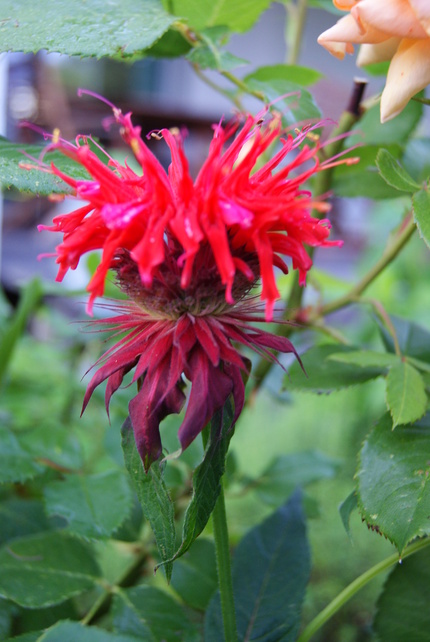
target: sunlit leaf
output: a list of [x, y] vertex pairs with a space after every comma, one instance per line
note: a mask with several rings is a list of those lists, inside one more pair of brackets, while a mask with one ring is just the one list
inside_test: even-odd
[[390, 368], [387, 379], [386, 401], [393, 419], [393, 428], [400, 424], [405, 424], [412, 423], [423, 416], [427, 407], [427, 397], [425, 391], [425, 384], [419, 372], [412, 366], [406, 362], [403, 361]]
[[414, 537], [430, 535], [430, 521], [428, 517], [430, 513], [430, 414], [412, 425], [399, 426], [393, 431], [391, 417], [387, 413], [378, 423], [366, 439], [361, 452], [357, 475], [358, 485], [358, 504], [361, 513], [370, 527], [389, 538], [401, 552]]
[[66, 0], [46, 0], [42, 3], [35, 3], [30, 0], [2, 0], [2, 51], [21, 51], [29, 53], [44, 50], [72, 55], [103, 57], [108, 56], [123, 58], [144, 51], [156, 42], [176, 19], [164, 11], [160, 2], [156, 0], [141, 0], [137, 3], [132, 0], [110, 0], [108, 10], [104, 0], [75, 0], [72, 4]]

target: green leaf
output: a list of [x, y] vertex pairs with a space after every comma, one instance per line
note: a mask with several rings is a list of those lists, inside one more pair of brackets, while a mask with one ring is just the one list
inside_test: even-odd
[[[9, 320], [7, 325], [1, 336], [0, 347], [0, 386], [4, 379], [18, 339], [23, 334], [30, 316], [36, 308], [42, 295], [42, 291], [40, 283], [37, 279], [34, 279], [22, 290], [18, 307], [13, 317]], [[0, 152], [0, 164], [1, 162], [1, 150]]]
[[[430, 332], [425, 328], [409, 320], [394, 316], [389, 316], [394, 327], [399, 345], [401, 353], [425, 362], [430, 364]], [[384, 326], [378, 321], [380, 332], [385, 346], [387, 350], [393, 353], [395, 352], [394, 344], [391, 336]]]
[[193, 608], [204, 611], [217, 588], [217, 573], [216, 566], [215, 549], [213, 541], [202, 537], [196, 540], [184, 556], [175, 562], [171, 581], [171, 585], [179, 596], [185, 603]]
[[413, 207], [414, 219], [419, 231], [421, 237], [425, 242], [428, 247], [430, 247], [430, 195], [428, 189], [424, 188], [413, 195], [412, 199]]
[[203, 460], [195, 470], [193, 476], [193, 494], [185, 514], [182, 535], [182, 543], [170, 561], [172, 562], [185, 553], [204, 529], [214, 508], [221, 490], [221, 479], [225, 470], [225, 464], [229, 443], [234, 431], [232, 424], [234, 413], [232, 401], [228, 399], [223, 409], [215, 414], [210, 423], [210, 438], [204, 454]]
[[33, 456], [27, 451], [23, 449], [14, 434], [7, 429], [0, 426], [0, 483], [11, 482], [22, 482], [42, 472], [44, 468], [42, 465], [35, 461]]
[[[371, 144], [354, 149], [342, 158], [355, 157], [361, 158], [359, 162], [353, 165], [340, 165], [335, 168], [333, 184], [333, 190], [337, 196], [348, 197], [364, 197], [376, 199], [396, 198], [400, 197], [399, 191], [387, 184], [382, 178], [376, 165], [376, 159], [379, 151], [379, 147]], [[392, 144], [389, 148], [390, 153], [395, 157], [400, 156], [401, 150], [399, 146]], [[350, 141], [348, 138], [348, 145]]]
[[249, 79], [269, 83], [278, 80], [286, 81], [301, 86], [307, 86], [315, 83], [323, 77], [321, 73], [314, 69], [297, 65], [277, 64], [273, 65], [260, 67], [254, 72], [246, 77]]
[[173, 0], [168, 4], [173, 7], [172, 10], [174, 14], [188, 20], [190, 27], [198, 31], [200, 31], [208, 27], [222, 25], [227, 27], [232, 31], [243, 32], [251, 28], [258, 19], [262, 12], [269, 7], [271, 0], [254, 0], [250, 3], [249, 0], [236, 0], [232, 2], [228, 0]]
[[145, 640], [128, 635], [113, 633], [93, 626], [87, 627], [77, 622], [71, 621], [60, 621], [42, 634], [40, 638], [37, 638], [37, 642], [145, 642]]
[[350, 517], [352, 513], [358, 506], [357, 499], [357, 495], [354, 489], [348, 496], [339, 506], [339, 513], [343, 524], [347, 534], [351, 540], [350, 523]]
[[222, 50], [218, 47], [222, 46], [223, 37], [225, 33], [225, 29], [215, 28], [199, 34], [203, 37], [203, 43], [193, 48], [187, 56], [188, 60], [202, 69], [213, 69], [221, 71], [230, 71], [240, 66], [248, 64], [247, 60], [238, 57], [228, 52]]
[[157, 641], [170, 642], [189, 642], [197, 639], [197, 631], [188, 619], [179, 603], [166, 593], [156, 588], [143, 585], [118, 591], [114, 597], [113, 612], [113, 624], [116, 632], [131, 635], [143, 642], [153, 642]]
[[45, 631], [32, 631], [12, 638], [8, 638], [3, 642], [37, 642], [41, 639], [44, 632]]
[[20, 444], [42, 463], [53, 464], [61, 469], [74, 470], [81, 468], [84, 462], [84, 455], [82, 446], [79, 440], [75, 434], [60, 423], [54, 427], [50, 424], [46, 423], [26, 432], [20, 436]]
[[400, 424], [407, 424], [412, 423], [422, 417], [426, 411], [427, 403], [427, 396], [425, 392], [425, 384], [419, 372], [412, 366], [406, 362], [401, 362], [390, 368], [387, 379], [386, 399], [387, 405], [393, 419], [393, 428]]
[[92, 475], [77, 475], [69, 476], [63, 481], [54, 481], [45, 486], [44, 492], [46, 511], [49, 516], [60, 516], [68, 522], [68, 529], [78, 535], [91, 538], [106, 537], [112, 534], [125, 520], [131, 511], [132, 503], [131, 489], [123, 472], [119, 470], [110, 470], [105, 472]]
[[[261, 93], [267, 103], [275, 102], [274, 106], [278, 111], [282, 111], [284, 118], [287, 124], [295, 123], [307, 120], [317, 120], [321, 117], [321, 113], [315, 102], [311, 93], [305, 89], [300, 84], [276, 77], [265, 80], [259, 79], [258, 72], [246, 76], [243, 81], [250, 89]], [[279, 99], [280, 95], [284, 98]]]
[[[240, 542], [235, 552], [232, 571], [238, 634], [238, 640], [249, 641], [270, 642], [276, 640], [287, 642], [295, 642], [300, 627], [301, 609], [310, 572], [310, 554], [306, 534], [305, 522], [300, 499], [300, 493], [296, 492], [287, 504], [280, 508], [260, 525], [250, 531]], [[219, 642], [224, 639], [219, 594], [217, 593], [209, 605], [205, 622], [205, 642]]]
[[11, 498], [0, 503], [0, 522], [1, 526], [0, 533], [0, 544], [16, 538], [49, 530], [50, 526], [43, 509], [42, 501], [25, 499]]
[[394, 354], [367, 350], [358, 350], [344, 353], [335, 353], [328, 357], [331, 360], [344, 363], [351, 364], [366, 368], [369, 367], [383, 367], [387, 368], [398, 364], [401, 358]]
[[285, 388], [320, 393], [328, 393], [362, 383], [385, 374], [386, 370], [383, 366], [379, 367], [363, 367], [348, 363], [343, 363], [331, 360], [331, 355], [347, 354], [351, 352], [356, 352], [357, 348], [336, 344], [330, 344], [311, 348], [302, 357], [306, 375], [302, 371], [299, 364], [294, 362], [284, 380]]
[[394, 119], [383, 124], [380, 123], [380, 107], [379, 103], [368, 109], [353, 130], [353, 134], [348, 140], [348, 144], [363, 143], [370, 145], [387, 147], [389, 145], [396, 143], [402, 146], [408, 142], [411, 134], [417, 126], [421, 118], [423, 111], [423, 106], [419, 103], [415, 101], [410, 101], [404, 110]]
[[380, 149], [376, 158], [376, 164], [382, 177], [386, 182], [389, 185], [398, 190], [412, 193], [421, 188], [390, 153], [387, 149]]
[[282, 455], [274, 458], [259, 478], [249, 480], [247, 486], [255, 491], [263, 502], [274, 505], [284, 503], [296, 487], [303, 487], [317, 480], [333, 478], [339, 467], [339, 462], [317, 451], [309, 451], [287, 455]]
[[358, 483], [358, 503], [360, 511], [371, 529], [376, 530], [390, 539], [401, 553], [407, 544], [416, 537], [430, 535], [430, 465], [430, 413], [413, 425], [401, 426], [393, 431], [391, 417], [387, 413], [378, 423], [366, 439], [361, 452], [357, 475]]
[[82, 542], [62, 532], [56, 531], [17, 539], [0, 549], [0, 595], [27, 608], [45, 607], [62, 602], [68, 598], [94, 587], [97, 582], [100, 572], [90, 548]]
[[104, 0], [75, 0], [72, 6], [67, 0], [46, 0], [42, 3], [35, 3], [30, 0], [2, 0], [2, 51], [20, 51], [34, 53], [42, 49], [69, 55], [94, 56], [98, 58], [105, 56], [125, 58], [141, 52], [155, 43], [175, 20], [173, 16], [168, 15], [157, 0], [141, 0], [137, 3], [133, 0], [110, 0], [108, 9]]
[[154, 462], [146, 474], [141, 460], [137, 450], [130, 418], [126, 418], [121, 431], [122, 439], [122, 445], [125, 463], [140, 502], [142, 506], [143, 513], [150, 523], [154, 534], [161, 559], [165, 566], [166, 578], [170, 580], [173, 565], [169, 562], [174, 555], [176, 540], [174, 521], [174, 508], [163, 479], [163, 468], [158, 462]]
[[415, 138], [415, 137], [409, 140], [402, 158], [402, 162], [404, 166], [409, 173], [417, 182], [421, 183], [427, 180], [430, 174], [430, 138]]
[[430, 622], [430, 610], [428, 606], [428, 594], [430, 575], [430, 550], [427, 548], [417, 554], [408, 557], [394, 568], [386, 581], [377, 604], [377, 611], [374, 623], [374, 629], [380, 640], [386, 640], [392, 642], [427, 642], [429, 638]]
[[[38, 169], [38, 159], [46, 147], [42, 145], [26, 145], [10, 142], [5, 139], [0, 138], [0, 184], [3, 189], [12, 187], [20, 191], [43, 195], [72, 193], [72, 189], [63, 181], [53, 174]], [[55, 151], [44, 156], [44, 163], [53, 163], [63, 172], [77, 179], [90, 179], [85, 169], [59, 152]], [[34, 160], [27, 158], [25, 154], [30, 155]], [[35, 169], [27, 169], [31, 167]]]

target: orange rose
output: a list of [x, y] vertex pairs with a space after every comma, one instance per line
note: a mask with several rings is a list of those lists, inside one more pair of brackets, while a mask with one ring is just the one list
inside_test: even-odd
[[350, 10], [349, 14], [342, 18], [332, 27], [319, 36], [318, 42], [336, 57], [343, 59], [346, 53], [354, 53], [353, 44], [362, 44], [356, 64], [361, 66], [373, 63], [391, 60], [386, 83], [381, 99], [381, 122], [386, 122], [400, 113], [411, 98], [430, 83], [430, 0], [333, 0], [336, 7], [342, 10]]

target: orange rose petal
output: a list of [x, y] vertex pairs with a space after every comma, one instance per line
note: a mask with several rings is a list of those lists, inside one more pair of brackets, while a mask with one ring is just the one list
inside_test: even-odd
[[381, 122], [385, 122], [393, 118], [401, 112], [412, 97], [430, 83], [430, 39], [420, 40], [403, 39], [391, 62], [387, 77], [387, 82], [381, 98]]
[[430, 4], [428, 0], [409, 0], [410, 5], [417, 18], [428, 35], [430, 36]]
[[[358, 4], [353, 7], [350, 14], [359, 22], [366, 26], [366, 36], [371, 27], [375, 29], [382, 29], [386, 32], [392, 35], [407, 38], [427, 38], [427, 33], [421, 25], [408, 0], [373, 0], [361, 0]], [[366, 37], [366, 43], [371, 41]]]
[[401, 41], [401, 39], [397, 37], [393, 37], [381, 43], [373, 44], [365, 44], [361, 45], [357, 60], [357, 65], [362, 66], [391, 60], [397, 49]]

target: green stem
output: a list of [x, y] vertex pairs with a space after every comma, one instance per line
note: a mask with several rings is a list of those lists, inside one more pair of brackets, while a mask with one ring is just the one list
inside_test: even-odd
[[[231, 570], [229, 540], [223, 487], [221, 482], [221, 491], [212, 514], [212, 518], [217, 564], [218, 580], [218, 584], [220, 592], [221, 606], [225, 639], [226, 642], [237, 642], [238, 638], [237, 634], [233, 588]], [[205, 450], [209, 439], [210, 431], [210, 423], [202, 431], [203, 446]]]
[[226, 514], [223, 488], [222, 488], [216, 504], [212, 516], [216, 553], [219, 586], [225, 638], [226, 642], [236, 642], [238, 638], [237, 633], [234, 602], [233, 587], [231, 571], [229, 543]]
[[395, 239], [389, 245], [386, 249], [383, 255], [355, 286], [346, 294], [320, 308], [318, 312], [318, 317], [325, 316], [358, 300], [360, 296], [369, 286], [396, 257], [407, 243], [413, 234], [416, 228], [414, 220], [411, 215], [410, 219]]
[[308, 642], [312, 637], [333, 615], [363, 587], [376, 576], [408, 556], [417, 552], [430, 544], [430, 538], [426, 538], [411, 545], [406, 549], [402, 557], [395, 553], [386, 559], [377, 564], [357, 578], [348, 586], [324, 609], [316, 616], [304, 630], [296, 642]]
[[288, 13], [288, 19], [286, 27], [286, 36], [288, 51], [287, 64], [296, 65], [299, 59], [301, 47], [304, 28], [306, 23], [306, 19], [308, 4], [307, 0], [297, 0], [296, 4], [290, 4], [286, 5]]
[[118, 587], [124, 586], [128, 586], [130, 582], [142, 565], [148, 555], [147, 550], [143, 548], [138, 553], [136, 557], [125, 569], [123, 573], [115, 585], [111, 586], [104, 583], [102, 585], [103, 590], [81, 621], [82, 625], [89, 625], [103, 613], [106, 611], [112, 597], [112, 595]]

